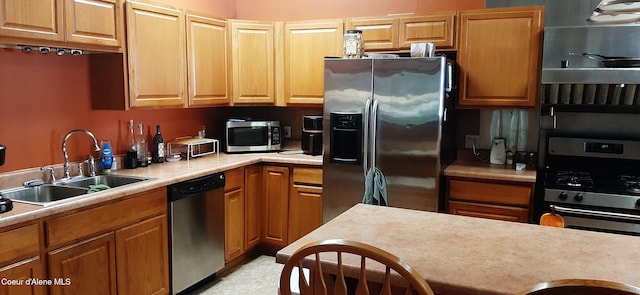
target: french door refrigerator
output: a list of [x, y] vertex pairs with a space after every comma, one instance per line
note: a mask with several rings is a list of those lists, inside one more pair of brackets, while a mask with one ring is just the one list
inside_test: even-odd
[[451, 114], [452, 108], [446, 108], [452, 101], [446, 90], [451, 88], [451, 75], [446, 75], [454, 67], [443, 57], [426, 58], [389, 58], [357, 59], [325, 58], [325, 91], [323, 115], [323, 221], [327, 222], [354, 205], [362, 202], [365, 191], [365, 176], [376, 167], [384, 176], [388, 198], [388, 206], [431, 211], [442, 210], [440, 202], [441, 172], [443, 164], [456, 156], [452, 138], [453, 132], [444, 130], [454, 128]]

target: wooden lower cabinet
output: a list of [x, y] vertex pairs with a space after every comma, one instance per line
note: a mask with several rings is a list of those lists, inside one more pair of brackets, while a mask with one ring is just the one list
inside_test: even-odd
[[238, 168], [233, 170], [224, 172], [226, 181], [224, 191], [225, 189], [225, 261], [229, 261], [239, 256], [244, 253], [244, 247], [245, 217], [244, 213], [245, 201], [245, 192], [244, 187], [245, 175], [244, 168]]
[[123, 200], [112, 203], [60, 215], [44, 221], [49, 279], [59, 280], [60, 284], [53, 283], [49, 290], [51, 295], [117, 294], [121, 295], [154, 294], [169, 294], [169, 270], [167, 209], [166, 188], [162, 187], [137, 194]]
[[288, 233], [288, 214], [289, 208], [288, 204], [289, 190], [289, 167], [266, 165], [263, 168], [262, 182], [263, 182], [264, 213], [263, 234], [263, 242], [272, 247], [279, 248], [286, 246], [288, 243], [287, 231]]
[[33, 257], [33, 258], [25, 260], [0, 268], [0, 277], [4, 279], [10, 280], [10, 282], [22, 282], [18, 284], [8, 283], [0, 284], [0, 295], [42, 295], [46, 294], [46, 286], [29, 284], [27, 286], [26, 281], [33, 278], [44, 278], [43, 268], [41, 260], [37, 257]]
[[262, 233], [261, 223], [262, 225], [262, 190], [262, 165], [256, 165], [254, 166], [245, 167], [245, 216], [245, 235], [244, 244], [246, 251], [260, 244]]
[[116, 279], [115, 237], [113, 233], [103, 235], [80, 242], [48, 253], [49, 274], [51, 279], [59, 279], [68, 280], [68, 284], [54, 285], [50, 287], [50, 295], [67, 294], [117, 294]]
[[447, 202], [448, 212], [452, 214], [486, 218], [499, 220], [523, 222], [529, 222], [532, 217], [532, 212], [531, 208], [535, 187], [534, 183], [477, 179], [451, 178], [447, 178]]
[[225, 261], [230, 261], [240, 256], [260, 244], [262, 240], [261, 233], [261, 228], [262, 222], [261, 218], [262, 204], [262, 166], [258, 165], [246, 167], [225, 171], [226, 182], [225, 187]]
[[116, 257], [117, 287], [119, 295], [151, 294], [156, 295], [169, 293], [168, 238], [167, 215], [160, 215], [122, 229], [115, 232], [116, 246]]
[[322, 213], [322, 168], [293, 167], [292, 183], [290, 188], [289, 207], [288, 234], [289, 244], [322, 225], [323, 220]]
[[10, 230], [6, 230], [0, 233], [0, 278], [7, 281], [0, 284], [0, 295], [23, 295], [46, 294], [47, 287], [40, 284], [33, 284], [32, 281], [27, 282], [27, 280], [34, 279], [45, 279], [44, 270], [44, 264], [40, 256], [40, 243], [42, 235], [40, 224], [36, 223], [30, 223], [32, 224], [20, 225]]

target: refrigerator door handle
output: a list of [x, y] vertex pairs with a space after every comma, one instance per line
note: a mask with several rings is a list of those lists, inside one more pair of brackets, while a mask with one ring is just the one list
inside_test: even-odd
[[367, 98], [367, 101], [365, 102], [364, 113], [364, 131], [363, 129], [364, 136], [364, 140], [363, 144], [364, 148], [363, 153], [364, 153], [363, 166], [363, 171], [365, 176], [365, 178], [368, 171], [368, 156], [369, 134], [369, 123], [371, 108], [371, 98]]
[[379, 103], [379, 102], [376, 98], [373, 102], [370, 121], [371, 120], [372, 121], [371, 126], [372, 131], [370, 136], [371, 140], [370, 139], [371, 161], [371, 168], [375, 168], [376, 166], [376, 156], [377, 152], [376, 148], [377, 128], [377, 114]]

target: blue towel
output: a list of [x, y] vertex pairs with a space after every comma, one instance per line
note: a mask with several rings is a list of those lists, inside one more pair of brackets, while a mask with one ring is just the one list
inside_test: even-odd
[[387, 192], [386, 179], [382, 171], [375, 167], [369, 169], [366, 175], [365, 180], [365, 192], [362, 203], [366, 204], [370, 204], [384, 206], [388, 206], [388, 199]]

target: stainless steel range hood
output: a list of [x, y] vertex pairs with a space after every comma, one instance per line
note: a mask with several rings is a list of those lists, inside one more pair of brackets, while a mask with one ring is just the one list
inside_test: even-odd
[[611, 56], [635, 58], [640, 58], [640, 48], [637, 41], [640, 34], [640, 25], [584, 25], [586, 26], [550, 27], [545, 29], [542, 72], [542, 84], [558, 83], [603, 84], [635, 84], [640, 83], [640, 68], [633, 68], [607, 67], [601, 62], [582, 55], [584, 53], [597, 54], [605, 56]]

